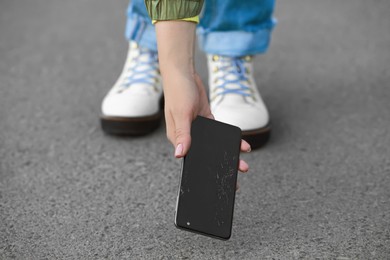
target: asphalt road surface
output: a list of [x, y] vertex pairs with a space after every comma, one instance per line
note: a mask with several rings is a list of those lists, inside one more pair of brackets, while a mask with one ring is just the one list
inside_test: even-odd
[[[340, 259], [390, 259], [390, 2], [386, 0], [295, 0], [278, 0], [276, 10], [278, 24], [274, 32], [271, 48], [267, 54], [256, 58], [256, 80], [271, 113], [273, 129], [272, 139], [266, 147], [243, 157], [250, 163], [250, 173], [239, 176], [240, 190], [237, 194], [232, 238], [225, 242], [178, 230], [174, 227], [173, 220], [180, 170], [180, 161], [173, 159], [173, 149], [166, 139], [164, 126], [150, 135], [138, 138], [117, 138], [103, 134], [99, 125], [100, 102], [119, 74], [125, 59], [127, 44], [123, 36], [127, 1], [85, 0], [78, 1], [42, 0], [0, 0], [0, 259]], [[203, 80], [207, 79], [205, 56], [198, 51], [197, 62]]]

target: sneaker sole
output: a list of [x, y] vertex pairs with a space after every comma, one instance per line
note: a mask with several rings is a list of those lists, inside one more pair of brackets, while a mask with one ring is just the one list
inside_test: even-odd
[[271, 134], [271, 129], [270, 125], [266, 125], [265, 127], [253, 130], [246, 131], [242, 131], [242, 138], [250, 144], [252, 150], [261, 148], [262, 147], [269, 141]]
[[152, 132], [158, 128], [164, 115], [164, 96], [162, 96], [159, 101], [159, 106], [160, 110], [155, 114], [149, 116], [135, 117], [117, 117], [101, 115], [100, 119], [102, 128], [104, 132], [111, 135], [134, 136], [146, 135]]
[[102, 128], [105, 133], [112, 135], [131, 135], [129, 136], [144, 135], [150, 133], [159, 127], [163, 114], [162, 110], [158, 113], [150, 116], [140, 117], [116, 117], [106, 116], [102, 115], [100, 119]]

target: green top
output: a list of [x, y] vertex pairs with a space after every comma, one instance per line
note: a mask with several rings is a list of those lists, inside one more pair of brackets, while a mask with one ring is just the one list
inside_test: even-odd
[[145, 0], [145, 4], [148, 11], [149, 15], [152, 20], [173, 20], [186, 18], [193, 17], [199, 15], [203, 5], [204, 0]]

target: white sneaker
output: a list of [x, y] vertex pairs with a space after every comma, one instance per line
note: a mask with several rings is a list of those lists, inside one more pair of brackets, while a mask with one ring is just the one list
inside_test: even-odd
[[163, 93], [160, 73], [159, 69], [157, 53], [146, 48], [139, 46], [132, 40], [129, 44], [128, 55], [122, 72], [114, 85], [102, 101], [102, 107], [101, 124], [104, 131], [110, 134], [125, 134], [132, 135], [145, 134], [155, 129], [159, 126], [163, 114], [162, 105]]
[[230, 57], [214, 55], [208, 55], [209, 79], [209, 94], [211, 111], [216, 120], [233, 125], [241, 128], [243, 138], [250, 143], [252, 149], [258, 148], [265, 144], [269, 139], [271, 130], [270, 125], [270, 120], [268, 111], [261, 97], [253, 77], [253, 64], [251, 56], [239, 57]]

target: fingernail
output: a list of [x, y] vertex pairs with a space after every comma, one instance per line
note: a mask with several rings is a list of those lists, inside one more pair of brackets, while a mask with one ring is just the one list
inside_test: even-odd
[[249, 147], [247, 151], [248, 153], [251, 152], [251, 147]]
[[175, 157], [177, 157], [181, 156], [183, 151], [183, 147], [182, 144], [178, 144], [175, 151]]

